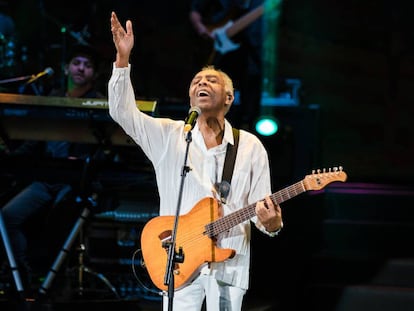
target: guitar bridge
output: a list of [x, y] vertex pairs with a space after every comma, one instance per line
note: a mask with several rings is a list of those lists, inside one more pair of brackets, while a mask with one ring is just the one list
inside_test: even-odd
[[159, 238], [161, 242], [162, 247], [167, 250], [168, 250], [169, 246], [171, 243], [172, 235], [172, 231], [170, 230], [169, 230], [162, 232], [159, 236]]

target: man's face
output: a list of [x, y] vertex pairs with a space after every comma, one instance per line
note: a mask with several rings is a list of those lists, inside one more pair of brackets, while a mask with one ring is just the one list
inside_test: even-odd
[[200, 107], [204, 111], [210, 111], [214, 110], [219, 111], [223, 109], [226, 102], [226, 94], [225, 85], [224, 81], [222, 77], [217, 71], [213, 70], [203, 70], [196, 74], [191, 82], [189, 90], [190, 104], [192, 106], [196, 106]]
[[91, 61], [89, 57], [83, 56], [77, 56], [72, 58], [68, 65], [67, 69], [68, 77], [72, 80], [74, 84], [79, 85], [84, 85], [89, 83], [93, 81], [95, 73], [93, 62]]

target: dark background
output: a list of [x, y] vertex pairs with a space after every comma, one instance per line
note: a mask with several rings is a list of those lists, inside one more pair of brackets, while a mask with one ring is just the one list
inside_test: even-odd
[[[312, 159], [300, 165], [298, 177], [314, 168], [341, 165], [346, 169], [351, 180], [360, 181], [364, 180], [402, 183], [411, 182], [414, 171], [413, 159], [413, 131], [410, 120], [413, 111], [411, 85], [413, 77], [413, 43], [411, 11], [414, 5], [407, 1], [349, 1], [339, 3], [319, 0], [310, 2], [296, 0], [284, 2], [281, 8], [277, 41], [276, 70], [278, 77], [300, 79], [302, 86], [300, 90], [301, 107], [318, 106], [318, 113], [312, 118], [313, 124], [284, 124], [284, 128], [291, 136], [302, 131], [316, 131], [315, 141], [311, 146]], [[74, 38], [79, 34], [100, 51], [102, 57], [100, 83], [105, 92], [114, 55], [109, 26], [110, 11], [115, 10], [123, 23], [128, 18], [133, 21], [136, 43], [131, 61], [133, 65], [133, 78], [137, 96], [158, 99], [162, 107], [181, 107], [184, 115], [187, 107], [187, 87], [192, 76], [199, 67], [200, 59], [193, 59], [199, 43], [188, 21], [189, 1], [92, 1], [11, 1], [8, 8], [15, 18], [19, 35], [15, 44], [27, 47], [29, 57], [28, 62], [2, 72], [3, 76], [36, 73], [49, 66], [55, 69], [55, 78], [59, 77], [61, 61], [64, 57], [67, 47], [79, 41]], [[61, 32], [62, 25], [68, 29], [66, 33]], [[280, 112], [278, 116], [283, 121], [284, 115]], [[297, 144], [307, 144], [303, 140]], [[300, 157], [309, 156], [301, 153]]]
[[[259, 298], [283, 310], [307, 309], [330, 310], [340, 301], [338, 309], [347, 305], [342, 295], [347, 288], [348, 298], [352, 296], [352, 285], [368, 284], [405, 287], [410, 295], [414, 284], [412, 273], [412, 232], [414, 221], [413, 205], [414, 147], [414, 132], [411, 119], [414, 113], [414, 65], [413, 4], [409, 1], [367, 1], [289, 0], [282, 3], [277, 39], [276, 71], [278, 79], [294, 78], [301, 80], [300, 105], [296, 107], [273, 107], [272, 111], [281, 122], [280, 132], [274, 137], [260, 137], [269, 151], [275, 190], [301, 179], [315, 169], [342, 165], [348, 176], [348, 181], [327, 187], [324, 191], [307, 194], [284, 203], [285, 228], [280, 238], [270, 241], [254, 232], [252, 287], [247, 299]], [[9, 8], [18, 26], [17, 46], [27, 46], [29, 61], [1, 73], [5, 77], [37, 73], [49, 65], [56, 70], [56, 79], [68, 45], [76, 43], [76, 34], [87, 34], [85, 39], [101, 51], [100, 84], [105, 93], [114, 55], [109, 23], [110, 13], [114, 9], [123, 23], [128, 19], [133, 20], [136, 42], [131, 61], [133, 81], [137, 97], [157, 99], [162, 115], [184, 118], [188, 109], [187, 92], [189, 81], [198, 68], [199, 60], [194, 58], [199, 43], [188, 21], [189, 1], [112, 1], [106, 0], [40, 1], [10, 0]], [[410, 269], [398, 275], [398, 264], [393, 266], [395, 258], [407, 258]], [[381, 275], [382, 268], [388, 264], [396, 269], [392, 275]], [[373, 293], [367, 300], [375, 301], [388, 295]], [[59, 31], [65, 25], [73, 34]], [[6, 91], [12, 91], [15, 86], [11, 85]], [[395, 280], [404, 280], [404, 285]], [[365, 303], [364, 308], [373, 307]]]

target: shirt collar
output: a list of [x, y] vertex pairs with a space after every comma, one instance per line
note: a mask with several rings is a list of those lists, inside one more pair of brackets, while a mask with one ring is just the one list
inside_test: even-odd
[[[230, 143], [230, 144], [234, 145], [234, 139], [232, 127], [230, 123], [227, 119], [225, 119], [225, 123], [224, 134], [222, 144]], [[200, 132], [197, 122], [192, 131], [193, 131], [193, 136], [197, 135], [201, 135]]]
[[227, 119], [225, 119], [225, 126], [223, 140], [223, 144], [225, 144], [227, 142], [233, 145], [234, 145], [234, 140], [232, 127], [230, 123], [230, 122], [227, 121]]

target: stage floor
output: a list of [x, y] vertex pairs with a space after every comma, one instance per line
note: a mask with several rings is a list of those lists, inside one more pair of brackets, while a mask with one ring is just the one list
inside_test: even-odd
[[[110, 300], [106, 299], [96, 300], [81, 300], [63, 301], [45, 302], [41, 303], [36, 301], [22, 302], [11, 301], [10, 299], [0, 299], [0, 310], [9, 311], [88, 311], [92, 310], [107, 311], [111, 311], [115, 310], [124, 311], [162, 311], [161, 302], [144, 300]], [[262, 301], [253, 301], [250, 299], [246, 299], [243, 311], [275, 311], [278, 309], [269, 303]]]

